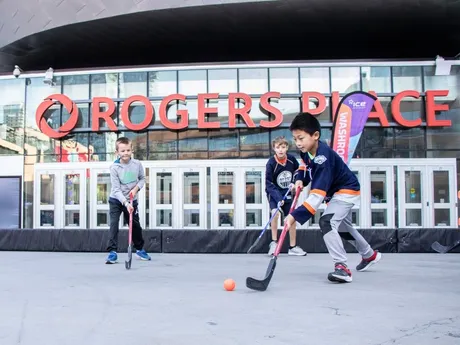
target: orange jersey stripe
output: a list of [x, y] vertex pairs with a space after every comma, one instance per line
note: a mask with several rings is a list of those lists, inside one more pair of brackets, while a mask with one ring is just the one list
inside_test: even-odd
[[343, 194], [356, 195], [360, 195], [360, 191], [353, 190], [349, 189], [342, 189], [338, 190], [335, 194]]
[[314, 215], [316, 212], [316, 211], [309, 203], [305, 201], [304, 203], [303, 201], [303, 206], [311, 213]]
[[310, 194], [315, 193], [313, 194], [318, 194], [324, 197], [326, 196], [326, 192], [322, 190], [318, 189], [312, 189], [310, 192]]

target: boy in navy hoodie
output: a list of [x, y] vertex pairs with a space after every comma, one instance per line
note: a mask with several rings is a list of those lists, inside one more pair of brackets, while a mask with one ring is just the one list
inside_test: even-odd
[[[294, 173], [299, 167], [299, 163], [295, 157], [287, 153], [289, 144], [285, 137], [281, 136], [276, 138], [272, 141], [272, 147], [276, 154], [269, 159], [266, 165], [266, 192], [270, 207], [271, 215], [277, 210], [279, 201], [281, 204], [281, 210], [285, 216], [287, 216], [293, 201], [290, 192], [284, 202], [282, 199], [289, 189], [293, 180]], [[289, 230], [290, 238], [290, 246], [288, 252], [289, 255], [305, 256], [307, 253], [300, 247], [296, 245], [296, 225], [294, 221]], [[278, 230], [277, 223], [278, 225], [279, 212], [274, 218], [271, 224], [272, 243], [270, 243], [268, 255], [272, 255], [275, 251], [277, 244]]]
[[358, 231], [352, 225], [352, 209], [354, 205], [359, 205], [360, 199], [360, 184], [355, 175], [336, 152], [326, 144], [320, 141], [321, 129], [318, 119], [309, 113], [301, 113], [295, 117], [290, 126], [297, 147], [301, 152], [302, 163], [296, 176], [295, 188], [307, 186], [311, 182], [310, 194], [303, 204], [293, 211], [284, 221], [288, 224], [293, 224], [297, 221], [302, 225], [313, 216], [323, 201], [329, 202], [319, 221], [320, 228], [328, 251], [334, 261], [334, 271], [328, 274], [328, 279], [333, 282], [352, 282], [352, 271], [348, 268], [346, 252], [343, 245], [342, 238], [351, 242], [362, 257], [361, 262], [356, 266], [357, 271], [365, 271], [381, 259], [381, 254], [373, 249]]
[[[109, 198], [110, 226], [110, 237], [107, 249], [109, 252], [106, 262], [108, 264], [116, 263], [118, 258], [117, 251], [120, 213], [124, 214], [125, 219], [129, 219], [129, 214], [133, 213], [133, 221], [132, 238], [136, 254], [141, 260], [151, 260], [151, 257], [143, 250], [144, 242], [142, 234], [142, 229], [139, 221], [137, 192], [145, 186], [145, 179], [144, 170], [140, 161], [132, 158], [132, 143], [130, 139], [125, 137], [120, 137], [116, 142], [116, 153], [118, 157], [110, 167], [111, 187], [111, 193]], [[129, 201], [131, 194], [134, 198], [132, 207]]]

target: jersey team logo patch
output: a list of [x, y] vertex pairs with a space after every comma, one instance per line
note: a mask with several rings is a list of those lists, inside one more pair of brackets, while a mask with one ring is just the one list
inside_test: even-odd
[[284, 171], [280, 173], [277, 178], [277, 183], [279, 187], [284, 189], [288, 188], [292, 180], [292, 173], [289, 171]]
[[314, 163], [318, 164], [320, 165], [324, 163], [327, 159], [324, 155], [320, 155], [314, 158]]

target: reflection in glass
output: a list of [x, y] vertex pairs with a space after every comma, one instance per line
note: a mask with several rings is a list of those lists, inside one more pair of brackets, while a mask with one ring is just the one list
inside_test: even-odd
[[54, 205], [54, 192], [56, 187], [55, 184], [55, 175], [53, 174], [44, 174], [40, 175], [40, 204], [43, 205]]
[[[38, 132], [35, 117], [35, 113], [40, 103], [47, 97], [52, 94], [57, 94], [61, 93], [61, 77], [55, 77], [54, 85], [48, 85], [43, 82], [44, 78], [42, 77], [38, 77], [34, 78], [28, 78], [26, 97], [26, 129], [31, 129], [29, 135], [33, 137], [37, 137], [38, 140], [47, 140], [45, 139], [41, 139], [41, 132]], [[59, 109], [59, 107], [55, 106], [51, 109]], [[3, 93], [2, 98], [3, 100]]]
[[280, 92], [282, 94], [299, 94], [299, 73], [298, 68], [285, 68], [270, 68], [270, 91]]
[[352, 225], [356, 227], [359, 226], [360, 226], [360, 210], [358, 209], [353, 209], [352, 212]]
[[258, 209], [252, 209], [250, 210], [246, 210], [246, 227], [258, 227], [262, 226], [262, 210]]
[[159, 227], [171, 227], [172, 225], [172, 210], [166, 209], [162, 209], [160, 210], [156, 210], [156, 226]]
[[373, 209], [371, 213], [371, 218], [372, 226], [379, 227], [387, 226], [388, 225], [387, 220], [387, 210], [385, 209]]
[[157, 187], [156, 196], [157, 204], [172, 204], [172, 173], [157, 173], [156, 177], [156, 181]]
[[229, 227], [234, 226], [233, 210], [218, 210], [218, 212], [219, 226], [224, 227]]
[[179, 93], [186, 95], [196, 95], [200, 93], [206, 93], [207, 89], [206, 70], [184, 70], [179, 72]]
[[246, 171], [246, 204], [258, 204], [262, 203], [262, 171]]
[[208, 151], [208, 145], [207, 130], [189, 130], [187, 131], [183, 131], [179, 132], [179, 151], [189, 151], [193, 152], [200, 151]]
[[200, 226], [200, 213], [198, 209], [194, 210], [189, 209], [185, 209], [184, 212], [184, 226], [189, 227], [193, 227]]
[[91, 84], [91, 98], [100, 97], [117, 98], [118, 94], [118, 73], [108, 73], [106, 74], [94, 74], [90, 76]]
[[234, 173], [230, 171], [219, 171], [218, 175], [219, 194], [218, 195], [219, 199], [218, 204], [234, 204]]
[[96, 223], [98, 227], [108, 227], [109, 225], [109, 211], [107, 210], [98, 210], [97, 213], [97, 223]]
[[90, 79], [90, 75], [67, 75], [62, 77], [63, 89], [63, 93], [71, 99], [75, 101], [76, 100], [86, 100], [90, 98], [89, 89]]
[[227, 95], [230, 93], [238, 92], [237, 69], [212, 69], [208, 71], [209, 89], [209, 93], [218, 93], [222, 95]]
[[41, 210], [40, 213], [40, 226], [49, 227], [54, 227], [54, 211], [50, 210]]
[[97, 204], [99, 205], [104, 204], [108, 204], [111, 188], [110, 173], [101, 173], [97, 174]]
[[80, 203], [80, 174], [66, 174], [64, 178], [65, 180], [65, 204], [68, 205], [79, 205]]
[[177, 139], [177, 133], [170, 131], [152, 131], [148, 133], [148, 139], [149, 153], [151, 154], [154, 152], [165, 152], [176, 151], [178, 146]]
[[362, 91], [373, 91], [377, 93], [391, 93], [391, 67], [369, 67], [361, 67], [362, 87]]
[[76, 210], [66, 210], [65, 213], [65, 226], [76, 227], [78, 227], [80, 224], [80, 211]]
[[199, 176], [199, 172], [185, 172], [183, 176], [184, 193], [183, 196], [184, 200], [184, 204], [200, 204]]
[[405, 210], [406, 214], [406, 226], [421, 226], [422, 224], [422, 210], [420, 209], [407, 209]]
[[396, 66], [392, 68], [393, 76], [393, 92], [397, 93], [402, 91], [409, 90], [423, 91], [422, 88], [422, 67], [418, 66]]
[[421, 171], [404, 171], [405, 179], [405, 203], [421, 203]]
[[130, 97], [134, 95], [138, 95], [147, 96], [147, 72], [128, 72], [126, 73], [120, 73], [119, 78], [120, 78], [119, 83], [119, 98], [126, 98]]
[[268, 70], [265, 68], [250, 68], [246, 69], [239, 69], [239, 92], [250, 94], [262, 94], [268, 92]]
[[386, 175], [386, 171], [372, 171], [370, 175], [371, 175], [371, 191], [370, 189], [371, 197], [371, 203], [387, 203], [387, 194]]
[[331, 93], [329, 79], [329, 67], [313, 67], [311, 68], [300, 68], [301, 82], [301, 92], [314, 91], [322, 93]]
[[434, 201], [436, 203], [450, 203], [449, 186], [449, 171], [433, 171], [433, 179]]
[[425, 132], [424, 128], [410, 128], [405, 127], [401, 128], [395, 128], [395, 149], [412, 150], [416, 150], [425, 151]]
[[269, 148], [269, 131], [262, 129], [240, 129], [240, 136], [239, 134], [240, 142], [240, 150], [250, 150], [252, 151], [261, 150], [267, 151]]
[[209, 151], [238, 151], [238, 134], [237, 130], [221, 129], [217, 131], [209, 130]]
[[434, 212], [434, 218], [435, 226], [449, 226], [451, 225], [450, 218], [450, 209], [435, 209]]
[[177, 93], [177, 71], [150, 71], [149, 74], [149, 97], [162, 97]]
[[331, 79], [332, 91], [336, 91], [342, 93], [346, 93], [354, 91], [360, 90], [361, 87], [360, 82], [360, 67], [331, 67]]

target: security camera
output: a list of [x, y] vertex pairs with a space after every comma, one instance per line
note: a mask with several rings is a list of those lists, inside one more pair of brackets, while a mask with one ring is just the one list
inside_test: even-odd
[[18, 78], [21, 74], [22, 71], [21, 68], [17, 65], [16, 64], [13, 72], [13, 76], [16, 78]]
[[54, 72], [53, 68], [50, 67], [45, 73], [45, 76], [43, 82], [44, 83], [49, 85], [53, 85]]

